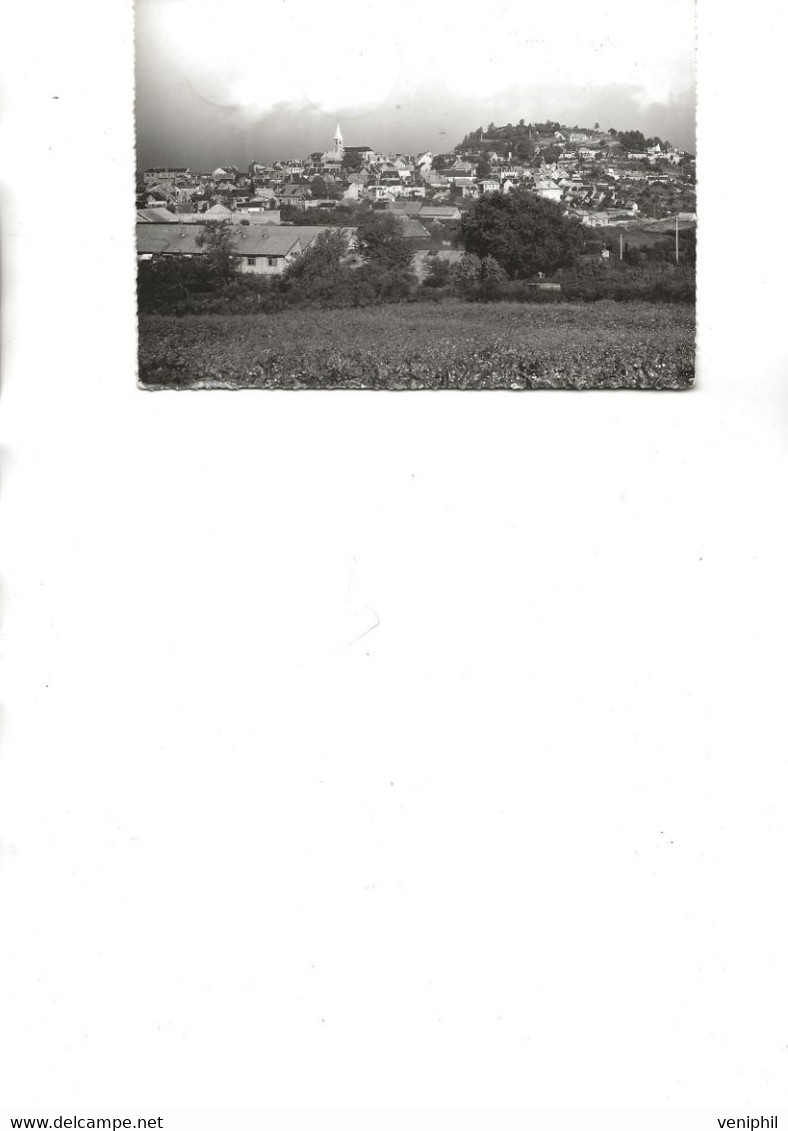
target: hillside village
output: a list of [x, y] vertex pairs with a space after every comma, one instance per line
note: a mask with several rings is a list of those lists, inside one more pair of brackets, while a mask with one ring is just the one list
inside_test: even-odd
[[242, 275], [280, 277], [328, 230], [340, 228], [351, 264], [359, 265], [358, 244], [375, 217], [383, 213], [396, 219], [399, 233], [411, 248], [411, 268], [418, 284], [434, 274], [439, 260], [445, 269], [459, 268], [466, 249], [462, 233], [464, 214], [473, 212], [480, 199], [517, 190], [545, 200], [586, 229], [599, 261], [630, 257], [628, 251], [675, 233], [677, 263], [680, 232], [695, 235], [695, 158], [660, 138], [645, 138], [641, 132], [572, 128], [553, 122], [516, 124], [473, 130], [450, 153], [381, 153], [366, 145], [346, 145], [339, 124], [328, 149], [299, 160], [252, 162], [245, 171], [229, 164], [201, 174], [185, 168], [150, 168], [143, 172], [137, 198], [137, 250], [140, 261], [202, 258], [205, 232], [210, 221], [224, 221], [232, 228], [235, 270]]
[[[639, 132], [567, 127], [556, 122], [518, 123], [472, 131], [451, 153], [381, 153], [366, 145], [346, 145], [339, 124], [327, 152], [314, 152], [302, 160], [284, 160], [266, 164], [253, 161], [245, 171], [229, 164], [207, 172], [165, 167], [146, 168], [137, 189], [138, 251], [145, 258], [159, 254], [195, 254], [183, 225], [221, 219], [244, 224], [242, 270], [277, 274], [327, 226], [343, 226], [350, 234], [359, 217], [373, 210], [390, 212], [400, 219], [402, 233], [416, 249], [455, 248], [461, 214], [483, 195], [522, 188], [561, 207], [563, 213], [592, 228], [628, 228], [671, 219], [687, 226], [695, 221], [695, 158], [660, 138], [646, 138]], [[162, 227], [166, 224], [177, 224], [179, 237]], [[279, 227], [276, 239], [270, 225]]]
[[246, 170], [226, 165], [202, 174], [183, 168], [147, 168], [140, 182], [137, 203], [138, 307], [143, 338], [140, 372], [145, 387], [399, 388], [588, 387], [588, 383], [649, 387], [686, 387], [692, 382], [696, 244], [694, 156], [655, 136], [521, 122], [471, 131], [450, 153], [381, 153], [365, 145], [346, 145], [339, 125], [327, 150], [297, 161], [252, 162]]

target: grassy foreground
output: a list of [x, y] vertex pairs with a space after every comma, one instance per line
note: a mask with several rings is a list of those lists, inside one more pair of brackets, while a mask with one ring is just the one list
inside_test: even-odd
[[385, 389], [602, 388], [685, 389], [692, 385], [694, 373], [694, 310], [691, 306], [601, 302], [590, 305], [494, 303], [484, 305], [447, 301], [439, 303], [401, 304], [359, 309], [295, 309], [269, 315], [140, 316], [139, 379], [142, 388], [256, 388]]

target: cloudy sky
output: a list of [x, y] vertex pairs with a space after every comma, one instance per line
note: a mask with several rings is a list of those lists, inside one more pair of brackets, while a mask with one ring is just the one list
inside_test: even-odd
[[452, 149], [466, 132], [488, 123], [553, 118], [569, 124], [642, 129], [693, 151], [695, 147], [694, 0], [665, 0], [648, 5], [632, 0], [563, 0], [395, 0], [137, 0], [137, 94], [138, 160], [141, 167], [169, 163], [203, 171], [219, 164], [299, 156], [329, 147], [338, 119], [347, 143], [406, 152]]

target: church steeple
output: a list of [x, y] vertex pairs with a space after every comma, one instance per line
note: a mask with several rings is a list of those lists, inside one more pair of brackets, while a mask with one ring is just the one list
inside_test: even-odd
[[337, 123], [336, 131], [334, 137], [334, 152], [339, 156], [341, 156], [344, 150], [344, 143], [339, 123]]

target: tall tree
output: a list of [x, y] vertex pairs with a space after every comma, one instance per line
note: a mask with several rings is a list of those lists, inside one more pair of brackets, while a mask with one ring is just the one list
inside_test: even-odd
[[220, 284], [226, 283], [236, 271], [237, 253], [234, 243], [232, 222], [226, 220], [221, 221], [212, 221], [206, 224], [196, 239], [197, 246], [204, 250], [205, 259], [214, 278]]
[[478, 160], [476, 168], [476, 174], [477, 178], [489, 177], [491, 170], [491, 165], [487, 154], [483, 153]]
[[400, 221], [394, 216], [388, 213], [381, 213], [375, 215], [367, 226], [359, 230], [359, 243], [364, 257], [367, 261], [393, 269], [409, 270], [411, 265], [412, 251], [408, 240], [403, 236]]
[[359, 242], [364, 261], [358, 273], [360, 280], [367, 285], [378, 301], [395, 301], [405, 298], [415, 285], [415, 276], [412, 270], [412, 250], [409, 242], [402, 234], [400, 223], [394, 215], [382, 213], [373, 216], [370, 224], [359, 228]]
[[329, 193], [328, 186], [324, 178], [320, 175], [316, 175], [312, 179], [310, 186], [311, 192], [314, 198], [326, 198]]
[[620, 131], [617, 136], [619, 141], [624, 149], [635, 152], [641, 152], [645, 150], [647, 146], [647, 142], [642, 132], [638, 130], [631, 131]]
[[338, 292], [347, 284], [347, 276], [351, 270], [341, 262], [347, 251], [347, 241], [344, 233], [338, 227], [321, 232], [304, 253], [288, 266], [282, 278], [284, 289], [299, 300], [320, 301], [338, 297]]
[[347, 173], [359, 173], [363, 168], [364, 162], [361, 154], [356, 150], [345, 150], [342, 161], [342, 168]]
[[461, 237], [465, 250], [483, 259], [490, 255], [503, 267], [510, 277], [526, 278], [539, 272], [550, 273], [561, 267], [570, 266], [583, 247], [583, 234], [579, 221], [564, 217], [559, 205], [536, 196], [524, 189], [516, 189], [505, 195], [497, 193], [482, 196], [463, 217], [461, 223]]
[[302, 255], [298, 256], [287, 268], [284, 274], [284, 279], [306, 282], [319, 278], [325, 278], [335, 275], [347, 250], [347, 241], [345, 235], [339, 228], [323, 230]]
[[562, 152], [561, 148], [555, 145], [549, 145], [541, 149], [541, 155], [546, 163], [551, 164], [557, 162]]

